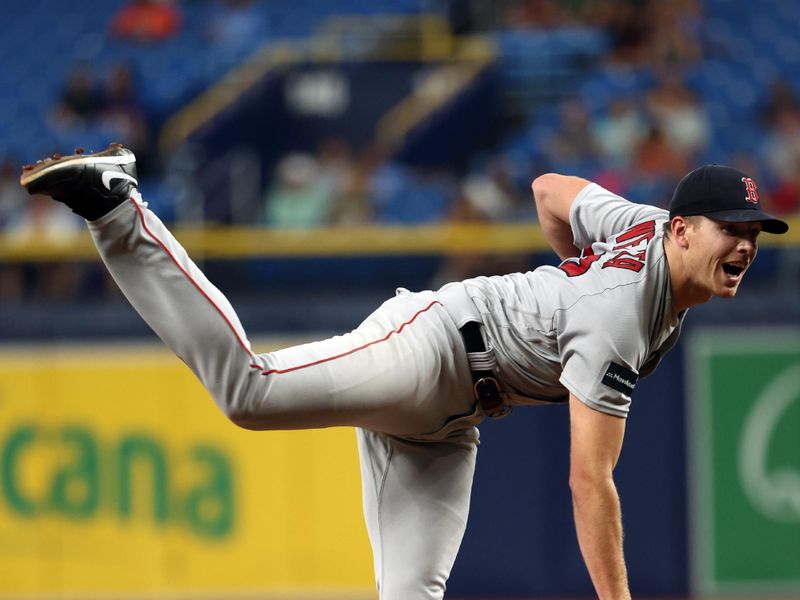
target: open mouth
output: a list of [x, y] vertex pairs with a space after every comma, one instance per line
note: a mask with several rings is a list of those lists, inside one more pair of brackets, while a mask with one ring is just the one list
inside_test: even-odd
[[722, 267], [724, 272], [728, 275], [734, 277], [739, 277], [745, 269], [745, 267], [734, 263], [723, 263]]

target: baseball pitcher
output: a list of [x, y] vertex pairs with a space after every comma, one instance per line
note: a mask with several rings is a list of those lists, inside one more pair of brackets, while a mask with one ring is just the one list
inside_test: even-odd
[[443, 598], [447, 581], [466, 527], [481, 419], [506, 415], [514, 405], [561, 403], [570, 410], [570, 482], [579, 544], [599, 598], [630, 599], [623, 550], [620, 505], [612, 474], [620, 452], [631, 399], [639, 379], [651, 373], [678, 336], [686, 310], [715, 296], [733, 297], [756, 254], [759, 233], [786, 233], [788, 225], [763, 211], [754, 179], [732, 168], [710, 165], [691, 172], [677, 185], [669, 211], [630, 202], [584, 179], [554, 174], [540, 175], [531, 185], [541, 226], [562, 264], [529, 272], [451, 282], [438, 291], [411, 292], [401, 289], [349, 334], [264, 354], [255, 353], [230, 303], [206, 278], [142, 198], [137, 189], [134, 154], [118, 144], [101, 152], [49, 158], [24, 168], [20, 183], [31, 193], [48, 194], [84, 217], [103, 261], [128, 300], [165, 343], [190, 367], [224, 414], [238, 426], [259, 430], [355, 426], [357, 431], [362, 477], [364, 513], [374, 558], [374, 572], [381, 600], [430, 600]]

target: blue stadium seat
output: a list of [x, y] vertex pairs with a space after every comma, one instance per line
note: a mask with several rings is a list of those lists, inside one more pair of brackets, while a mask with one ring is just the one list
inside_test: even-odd
[[[309, 36], [322, 20], [335, 13], [346, 12], [369, 14], [385, 12], [400, 13], [420, 12], [424, 3], [417, 0], [377, 0], [365, 3], [360, 0], [332, 3], [322, 0], [256, 0], [252, 13], [264, 24], [263, 37], [248, 37], [231, 52], [222, 52], [207, 41], [206, 29], [220, 9], [220, 4], [209, 0], [182, 4], [183, 24], [178, 37], [162, 43], [147, 45], [119, 41], [109, 37], [108, 30], [112, 17], [127, 0], [82, 0], [79, 6], [56, 0], [40, 0], [31, 3], [13, 2], [3, 6], [4, 24], [0, 41], [0, 59], [4, 67], [0, 72], [0, 88], [26, 91], [27, 107], [44, 124], [47, 111], [60, 95], [66, 74], [79, 62], [88, 61], [101, 79], [115, 63], [128, 62], [134, 66], [149, 112], [160, 118], [170, 114], [245, 58], [271, 37]], [[0, 140], [0, 147], [10, 146], [9, 140]]]

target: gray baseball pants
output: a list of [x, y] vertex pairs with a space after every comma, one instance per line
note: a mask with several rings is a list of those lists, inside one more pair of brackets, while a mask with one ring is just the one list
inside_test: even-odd
[[374, 558], [375, 576], [381, 600], [431, 600], [441, 598], [465, 530], [478, 441], [476, 425], [482, 417], [473, 404], [468, 360], [453, 312], [436, 292], [409, 293], [401, 290], [348, 334], [264, 354], [255, 354], [233, 309], [221, 292], [209, 282], [162, 223], [137, 195], [88, 226], [105, 265], [129, 301], [155, 332], [198, 377], [222, 412], [237, 424], [250, 429], [300, 429], [339, 426], [357, 426], [365, 518]]

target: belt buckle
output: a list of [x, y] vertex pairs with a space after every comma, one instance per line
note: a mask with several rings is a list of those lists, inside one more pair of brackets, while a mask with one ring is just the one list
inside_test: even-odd
[[474, 382], [473, 389], [474, 397], [478, 402], [485, 415], [490, 418], [497, 419], [504, 417], [512, 412], [511, 407], [503, 403], [501, 388], [497, 380], [493, 377], [483, 377]]

